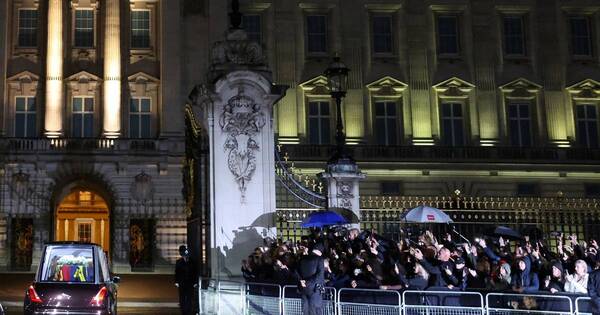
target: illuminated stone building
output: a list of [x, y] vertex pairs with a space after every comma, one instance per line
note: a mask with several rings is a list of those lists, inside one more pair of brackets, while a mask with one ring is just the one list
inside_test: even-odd
[[[204, 79], [206, 60], [213, 29], [225, 30], [221, 19], [210, 20], [203, 3], [155, 0], [8, 0], [0, 2], [0, 226], [0, 269], [31, 270], [38, 263], [42, 242], [53, 240], [81, 240], [99, 243], [109, 254], [116, 272], [140, 271], [171, 272], [178, 255], [178, 246], [186, 242], [186, 210], [182, 195], [183, 129], [183, 104], [193, 84]], [[215, 16], [224, 15], [226, 3], [217, 0], [210, 7]]]
[[[600, 100], [600, 7], [596, 0], [445, 0], [352, 0], [265, 0], [241, 1], [247, 35], [265, 46], [274, 82], [289, 86], [283, 99], [274, 107], [275, 127], [281, 158], [297, 184], [314, 191], [316, 200], [326, 190], [311, 182], [332, 154], [336, 116], [323, 73], [336, 53], [351, 70], [349, 78], [350, 89], [343, 103], [343, 119], [348, 143], [366, 178], [359, 184], [364, 207], [369, 207], [369, 201], [407, 197], [450, 197], [456, 190], [469, 197], [543, 197], [590, 198], [600, 196], [598, 108]], [[193, 86], [207, 81], [211, 43], [222, 39], [227, 26], [227, 0], [9, 0], [0, 2], [0, 269], [29, 269], [44, 241], [81, 239], [99, 242], [110, 253], [117, 272], [136, 270], [171, 271], [178, 245], [186, 241], [186, 217], [190, 210], [182, 194], [185, 148], [184, 105]], [[313, 208], [292, 195], [279, 183], [277, 205], [278, 209]], [[565, 223], [565, 231], [585, 232], [575, 224]]]
[[[598, 107], [600, 101], [600, 7], [596, 1], [467, 1], [245, 1], [249, 33], [267, 47], [276, 83], [291, 86], [276, 108], [276, 130], [288, 167], [293, 163], [296, 180], [319, 193], [312, 181], [314, 175], [321, 172], [334, 148], [336, 112], [323, 73], [336, 53], [350, 69], [349, 90], [343, 104], [343, 117], [348, 142], [361, 169], [368, 176], [359, 184], [363, 209], [376, 208], [399, 209], [403, 203], [396, 200], [430, 200], [447, 198], [515, 198], [510, 207], [521, 208], [530, 220], [514, 217], [498, 218], [493, 222], [522, 223], [555, 216], [541, 212], [545, 207], [531, 207], [517, 202], [517, 198], [533, 203], [539, 198], [559, 208], [585, 211], [585, 217], [559, 219], [543, 228], [589, 235], [594, 229], [584, 224], [597, 223], [598, 211], [592, 199], [600, 195]], [[278, 209], [309, 207], [282, 193], [278, 197]], [[480, 216], [454, 218], [458, 221], [487, 221]], [[581, 198], [587, 201], [587, 206], [574, 205]], [[387, 220], [382, 216], [362, 218], [369, 220]], [[483, 211], [487, 206], [482, 203], [472, 207]]]

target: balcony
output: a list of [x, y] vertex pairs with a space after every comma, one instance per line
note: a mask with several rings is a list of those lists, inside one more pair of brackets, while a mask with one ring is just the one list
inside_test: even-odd
[[101, 154], [105, 153], [124, 154], [153, 154], [181, 152], [183, 155], [184, 141], [175, 140], [137, 139], [127, 139], [121, 138], [117, 139], [95, 138], [57, 138], [53, 139], [43, 138], [0, 138], [0, 154], [27, 154], [34, 153], [41, 154], [45, 153], [78, 154]]
[[[487, 147], [483, 146], [463, 147], [421, 146], [392, 146], [370, 145], [351, 145], [347, 147], [357, 162], [453, 162], [514, 163], [569, 164], [589, 163], [596, 164], [600, 162], [600, 149], [544, 147], [513, 147], [499, 146]], [[335, 149], [335, 145], [318, 145], [298, 144], [296, 145], [283, 145], [281, 150], [287, 154], [292, 161], [328, 161]]]

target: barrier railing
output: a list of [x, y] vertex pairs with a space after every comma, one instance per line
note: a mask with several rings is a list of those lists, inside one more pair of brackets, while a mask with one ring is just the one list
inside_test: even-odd
[[[283, 314], [290, 315], [303, 314], [301, 296], [298, 290], [297, 286], [284, 286], [283, 289], [282, 302], [282, 306]], [[323, 300], [323, 304], [322, 311], [323, 315], [336, 315], [336, 309], [335, 305], [337, 293], [335, 288], [330, 287], [326, 287], [322, 296]]]
[[246, 283], [245, 288], [245, 293], [246, 301], [245, 305], [246, 309], [246, 314], [274, 315], [278, 315], [282, 313], [282, 291], [281, 286], [274, 284], [252, 283]]
[[402, 296], [404, 315], [484, 315], [486, 311], [482, 294], [478, 292], [468, 292], [444, 290], [446, 291], [404, 291]]
[[389, 290], [357, 289], [344, 288], [339, 290], [337, 298], [337, 310], [338, 314], [360, 314], [397, 315], [401, 314], [401, 297], [399, 291]]
[[[479, 292], [442, 290], [436, 291], [405, 291], [343, 288], [338, 291], [334, 288], [326, 287], [323, 294], [323, 315], [513, 315], [526, 314], [591, 315], [591, 301], [589, 297], [577, 295], [559, 295], [492, 293], [483, 294]], [[230, 314], [291, 315], [302, 314], [302, 299], [297, 286], [260, 283], [244, 283], [232, 281], [222, 281], [211, 279], [201, 279], [199, 287], [198, 298], [199, 314]]]
[[245, 286], [243, 283], [231, 281], [218, 281], [217, 290], [217, 309], [216, 307], [217, 314], [244, 314], [245, 304], [245, 296], [244, 292]]
[[577, 297], [575, 301], [575, 315], [592, 315], [591, 306], [591, 299], [588, 297]]
[[572, 301], [569, 297], [552, 295], [524, 294], [489, 293], [487, 293], [486, 298], [487, 315], [494, 315], [527, 314], [541, 314], [568, 315], [573, 314], [573, 308]]

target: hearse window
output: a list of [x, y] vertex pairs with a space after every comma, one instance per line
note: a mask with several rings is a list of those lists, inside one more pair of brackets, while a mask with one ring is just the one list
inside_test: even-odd
[[94, 261], [92, 248], [76, 248], [64, 246], [47, 247], [46, 254], [41, 281], [56, 282], [94, 282]]

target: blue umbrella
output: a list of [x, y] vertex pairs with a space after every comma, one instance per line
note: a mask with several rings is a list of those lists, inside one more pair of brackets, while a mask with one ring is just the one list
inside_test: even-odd
[[339, 214], [333, 211], [325, 210], [322, 210], [313, 212], [306, 217], [302, 222], [301, 227], [305, 228], [314, 227], [322, 227], [326, 226], [335, 225], [348, 224], [347, 220]]
[[408, 211], [404, 217], [405, 222], [418, 223], [449, 223], [453, 222], [451, 218], [445, 213], [439, 209], [424, 205], [421, 205]]

